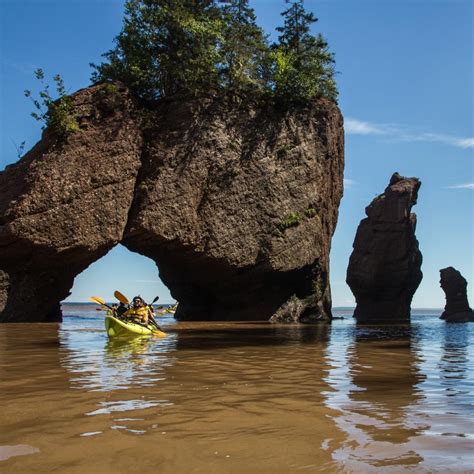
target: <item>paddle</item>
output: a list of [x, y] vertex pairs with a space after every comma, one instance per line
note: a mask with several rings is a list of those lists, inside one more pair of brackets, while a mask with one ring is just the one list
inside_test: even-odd
[[105, 300], [97, 296], [93, 296], [89, 298], [90, 300], [91, 301], [106, 307], [111, 310], [114, 311], [114, 308], [106, 304]]
[[117, 299], [120, 302], [125, 305], [129, 305], [129, 301], [127, 298], [127, 297], [117, 290], [114, 293], [114, 295]]
[[[158, 330], [161, 331], [162, 331], [158, 324], [157, 323], [152, 314], [150, 314], [149, 317], [150, 319]], [[151, 310], [152, 312], [153, 310], [152, 306], [159, 298], [159, 296], [156, 296], [152, 302], [151, 304], [147, 305]]]

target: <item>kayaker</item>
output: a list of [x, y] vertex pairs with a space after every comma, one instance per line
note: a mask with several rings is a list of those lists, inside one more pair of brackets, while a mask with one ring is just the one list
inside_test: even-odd
[[107, 308], [106, 314], [111, 316], [115, 315], [115, 314], [117, 310], [117, 304], [112, 304], [112, 305], [108, 310]]
[[128, 309], [128, 307], [123, 303], [121, 301], [116, 310], [117, 317], [121, 318]]
[[143, 299], [139, 296], [135, 296], [132, 301], [132, 307], [126, 311], [123, 315], [124, 317], [128, 317], [132, 319], [136, 320], [147, 326], [149, 317], [153, 315], [151, 309], [145, 303]]

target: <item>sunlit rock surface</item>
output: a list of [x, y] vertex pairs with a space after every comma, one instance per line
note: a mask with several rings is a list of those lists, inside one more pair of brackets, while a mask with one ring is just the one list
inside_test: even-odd
[[160, 276], [180, 305], [176, 316], [180, 319], [268, 319], [292, 297], [311, 300], [314, 318], [330, 319], [331, 315], [328, 263], [331, 238], [335, 228], [342, 191], [344, 156], [343, 121], [337, 105], [323, 98], [310, 106], [284, 112], [269, 106], [235, 104], [213, 98], [190, 100], [179, 99], [162, 101], [151, 111], [135, 103], [123, 87], [111, 92], [106, 86], [97, 86], [75, 93], [76, 114], [81, 130], [71, 135], [62, 144], [49, 129], [38, 144], [23, 158], [0, 174], [0, 267], [8, 284], [0, 288], [4, 308], [0, 317], [2, 321], [48, 321], [61, 319], [59, 302], [69, 294], [74, 277], [120, 242], [131, 250], [152, 258], [159, 267]]
[[359, 322], [384, 322], [407, 321], [410, 317], [410, 307], [412, 298], [422, 279], [421, 265], [422, 257], [415, 234], [416, 224], [416, 215], [410, 210], [416, 204], [418, 191], [422, 183], [416, 178], [406, 178], [394, 173], [384, 193], [376, 197], [366, 209], [367, 217], [360, 222], [355, 238], [347, 272], [347, 282], [355, 297], [357, 305], [354, 314]]

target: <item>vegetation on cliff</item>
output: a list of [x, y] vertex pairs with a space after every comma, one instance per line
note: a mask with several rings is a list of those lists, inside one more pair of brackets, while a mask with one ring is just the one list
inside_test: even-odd
[[305, 100], [320, 96], [336, 99], [337, 95], [337, 89], [334, 77], [334, 54], [329, 52], [327, 43], [321, 34], [315, 36], [310, 33], [311, 25], [318, 21], [314, 15], [305, 11], [302, 0], [290, 2], [290, 6], [281, 14], [284, 18], [284, 25], [276, 30], [282, 34], [278, 37], [279, 42], [272, 46], [270, 55], [272, 62], [272, 90], [279, 99], [284, 101]]
[[98, 65], [91, 64], [94, 69], [92, 77], [93, 82], [122, 81], [137, 95], [146, 100], [153, 100], [181, 93], [196, 95], [206, 92], [241, 94], [250, 93], [273, 98], [280, 103], [303, 102], [322, 96], [335, 100], [337, 96], [337, 89], [334, 77], [334, 56], [321, 34], [314, 36], [310, 31], [311, 25], [317, 21], [313, 14], [306, 11], [303, 0], [286, 0], [288, 7], [282, 13], [284, 24], [276, 30], [280, 33], [278, 41], [270, 45], [262, 29], [257, 25], [255, 15], [247, 0], [230, 0], [226, 1], [208, 0], [128, 0], [125, 5], [125, 15], [122, 30], [115, 39], [115, 47], [104, 54], [105, 61]]
[[[50, 86], [45, 82], [45, 78], [43, 70], [39, 68], [35, 72], [35, 76], [41, 82], [42, 89], [39, 93], [39, 100], [35, 98], [30, 90], [24, 90], [25, 96], [31, 99], [35, 109], [31, 114], [34, 119], [42, 123], [42, 130], [51, 127], [60, 137], [64, 137], [79, 130], [79, 128], [73, 113], [74, 106], [72, 97], [67, 94], [63, 80], [59, 74], [55, 75], [53, 79], [58, 97], [57, 99], [53, 99], [50, 92]], [[19, 158], [23, 150], [20, 145], [21, 150], [18, 149]]]

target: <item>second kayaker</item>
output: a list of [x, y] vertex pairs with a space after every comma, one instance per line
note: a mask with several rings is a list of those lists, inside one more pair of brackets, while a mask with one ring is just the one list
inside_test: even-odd
[[129, 318], [139, 322], [142, 324], [147, 325], [150, 317], [153, 317], [153, 313], [149, 306], [145, 304], [144, 300], [139, 296], [135, 296], [132, 301], [132, 305], [123, 315], [123, 317]]

